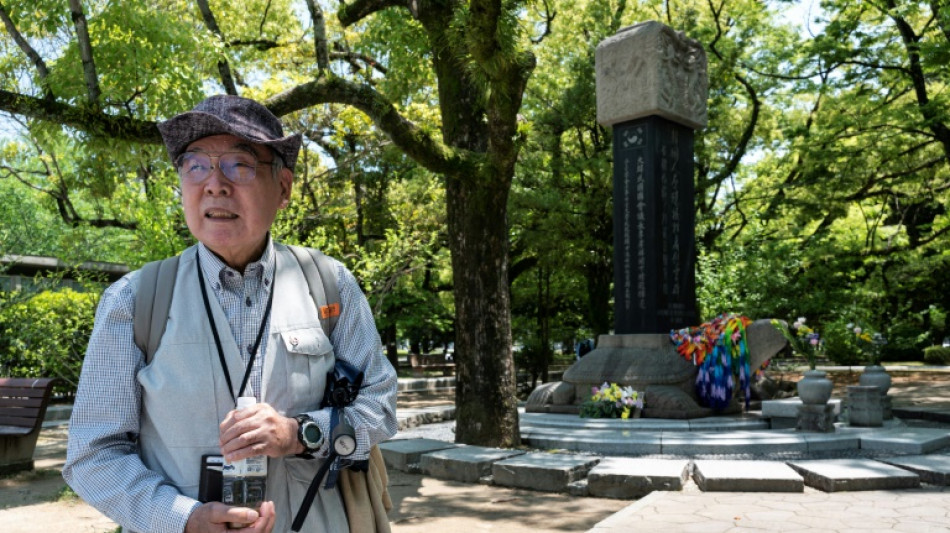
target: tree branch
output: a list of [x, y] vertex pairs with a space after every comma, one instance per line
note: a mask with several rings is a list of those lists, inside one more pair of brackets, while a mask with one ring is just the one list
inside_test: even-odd
[[[220, 59], [217, 64], [222, 83], [227, 94], [232, 95], [238, 95], [237, 89], [230, 68], [229, 64], [226, 59]], [[219, 37], [222, 42], [226, 42], [224, 37], [217, 24], [213, 13], [211, 10], [207, 0], [196, 0], [202, 15], [204, 21], [209, 30]]]
[[361, 61], [365, 63], [370, 67], [374, 68], [378, 72], [384, 75], [388, 73], [388, 69], [373, 58], [367, 55], [354, 52], [347, 50], [342, 50], [340, 51], [335, 51], [329, 55], [330, 58], [345, 61], [358, 70], [362, 68], [358, 62]]
[[545, 20], [545, 28], [541, 35], [530, 39], [533, 44], [540, 44], [551, 32], [551, 28], [554, 20], [557, 14], [557, 11], [552, 9], [548, 0], [543, 0], [545, 12], [544, 16]]
[[[376, 12], [392, 7], [405, 7], [409, 8], [409, 2], [415, 3], [415, 0], [358, 0], [350, 4], [346, 4], [341, 0], [341, 7], [337, 14], [338, 18], [343, 26], [347, 27]], [[417, 16], [417, 8], [413, 15]]]
[[87, 88], [87, 95], [91, 106], [95, 109], [99, 108], [100, 89], [90, 40], [88, 32], [87, 23], [80, 0], [69, 0], [69, 4], [72, 18], [76, 31], [82, 65]]
[[326, 72], [329, 68], [329, 55], [326, 36], [325, 18], [322, 9], [315, 0], [306, 0], [307, 5], [313, 22], [314, 40], [315, 54], [319, 69]]
[[322, 103], [338, 103], [350, 105], [362, 111], [408, 155], [431, 171], [458, 177], [463, 177], [474, 170], [473, 161], [450, 149], [414, 124], [400, 115], [393, 105], [367, 84], [358, 85], [334, 76], [329, 75], [293, 88], [269, 99], [265, 104], [278, 117]]
[[45, 99], [51, 101], [54, 97], [48, 85], [48, 79], [49, 71], [45, 63], [41, 57], [22, 35], [17, 29], [4, 6], [0, 3], [0, 16], [6, 29], [17, 45], [26, 55], [34, 65], [37, 71], [39, 78], [39, 85], [43, 90]]
[[888, 0], [886, 3], [889, 9], [888, 14], [895, 24], [900, 34], [908, 57], [909, 65], [908, 72], [916, 95], [918, 108], [922, 116], [937, 139], [942, 145], [945, 155], [950, 159], [950, 127], [939, 120], [941, 118], [932, 104], [928, 94], [927, 82], [921, 62], [921, 56], [920, 38], [905, 19], [896, 15], [897, 7], [893, 0]]
[[0, 90], [0, 110], [31, 118], [60, 124], [95, 135], [151, 144], [162, 144], [162, 138], [155, 122], [136, 119], [130, 117], [109, 115], [105, 113], [85, 109], [57, 102]]

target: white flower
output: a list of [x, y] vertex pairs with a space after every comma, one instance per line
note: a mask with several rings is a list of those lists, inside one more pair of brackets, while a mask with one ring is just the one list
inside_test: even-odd
[[858, 326], [855, 326], [853, 330], [855, 334], [856, 335], [860, 335], [862, 332], [862, 328]]

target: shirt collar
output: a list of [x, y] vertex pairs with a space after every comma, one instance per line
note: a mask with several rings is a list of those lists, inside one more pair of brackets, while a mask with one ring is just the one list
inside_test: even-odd
[[265, 248], [260, 258], [248, 264], [243, 272], [239, 272], [229, 266], [201, 242], [198, 243], [198, 251], [203, 275], [217, 287], [225, 284], [229, 278], [234, 279], [248, 275], [255, 276], [262, 280], [265, 287], [269, 288], [273, 279], [276, 255], [270, 234], [268, 234]]

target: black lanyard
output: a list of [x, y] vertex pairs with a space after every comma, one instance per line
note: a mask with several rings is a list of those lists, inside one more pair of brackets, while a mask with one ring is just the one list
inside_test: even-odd
[[206, 312], [209, 320], [217, 349], [220, 363], [224, 374], [228, 389], [232, 394], [232, 398], [236, 406], [236, 399], [242, 395], [245, 389], [251, 373], [256, 355], [259, 348], [272, 306], [275, 282], [271, 284], [268, 300], [255, 342], [250, 352], [250, 356], [239, 391], [234, 395], [233, 387], [227, 365], [219, 335], [209, 301], [205, 284], [204, 276], [200, 266], [200, 254], [196, 254], [196, 264], [200, 287]]

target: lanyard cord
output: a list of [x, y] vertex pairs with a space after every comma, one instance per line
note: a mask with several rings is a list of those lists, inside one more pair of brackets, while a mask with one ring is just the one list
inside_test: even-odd
[[200, 266], [200, 255], [196, 254], [196, 264], [203, 301], [211, 327], [214, 340], [217, 348], [219, 359], [229, 390], [232, 394], [232, 398], [236, 406], [236, 398], [242, 395], [249, 379], [255, 358], [259, 348], [272, 306], [274, 290], [274, 283], [271, 287], [268, 300], [255, 342], [250, 352], [250, 356], [239, 391], [234, 395], [233, 387], [223, 351], [219, 335], [209, 301], [203, 273]]

